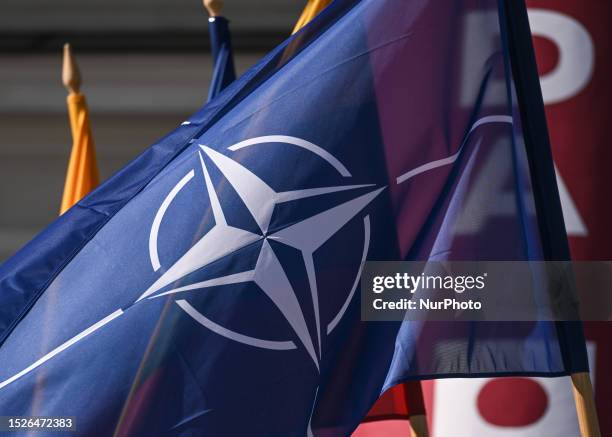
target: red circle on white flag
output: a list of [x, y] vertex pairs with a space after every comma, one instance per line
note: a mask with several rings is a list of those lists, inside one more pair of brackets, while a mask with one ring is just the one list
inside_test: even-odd
[[490, 380], [481, 389], [477, 398], [477, 409], [484, 420], [493, 425], [501, 427], [525, 427], [538, 421], [545, 415], [549, 402], [547, 393], [537, 381], [527, 378], [512, 377], [514, 378], [498, 378]]

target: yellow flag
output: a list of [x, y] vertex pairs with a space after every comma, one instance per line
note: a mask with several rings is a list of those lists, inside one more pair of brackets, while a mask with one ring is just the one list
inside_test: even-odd
[[60, 214], [62, 214], [86, 195], [99, 184], [99, 176], [93, 140], [85, 97], [79, 93], [70, 93], [67, 99], [68, 109], [73, 142], [62, 200]]
[[99, 175], [90, 123], [88, 110], [85, 98], [78, 90], [80, 86], [80, 76], [69, 46], [66, 45], [64, 51], [64, 64], [63, 77], [64, 83], [70, 91], [67, 101], [71, 132], [73, 141], [65, 184], [60, 211], [61, 215], [80, 200], [99, 184]]
[[320, 12], [327, 6], [331, 3], [331, 0], [309, 0], [303, 11], [294, 28], [292, 33], [296, 33], [298, 31], [316, 16]]

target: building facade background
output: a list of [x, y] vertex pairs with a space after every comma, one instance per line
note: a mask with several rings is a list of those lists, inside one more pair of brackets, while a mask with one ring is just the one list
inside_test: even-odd
[[[200, 0], [60, 0], [53, 2], [42, 0], [4, 0], [0, 8], [0, 262], [4, 261], [54, 219], [58, 213], [71, 144], [66, 104], [66, 91], [61, 83], [62, 46], [66, 41], [72, 44], [83, 78], [82, 90], [88, 101], [102, 181], [106, 179], [159, 138], [176, 127], [205, 102], [212, 71], [206, 12]], [[304, 4], [302, 0], [225, 0], [224, 14], [231, 22], [238, 73], [242, 73], [265, 53], [288, 36]]]

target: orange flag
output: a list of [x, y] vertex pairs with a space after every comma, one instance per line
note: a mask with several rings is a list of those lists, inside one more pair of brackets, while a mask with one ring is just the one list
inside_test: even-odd
[[61, 215], [80, 200], [99, 184], [99, 175], [88, 110], [84, 95], [79, 92], [80, 84], [80, 77], [76, 63], [71, 53], [70, 46], [66, 43], [64, 50], [63, 82], [69, 91], [67, 101], [72, 137], [73, 141], [60, 211]]
[[331, 0], [309, 0], [303, 11], [300, 17], [296, 23], [292, 33], [296, 33], [298, 31], [317, 15], [320, 12], [331, 3]]

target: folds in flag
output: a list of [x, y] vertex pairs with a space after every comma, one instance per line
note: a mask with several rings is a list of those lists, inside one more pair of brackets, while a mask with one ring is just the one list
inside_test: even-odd
[[[67, 212], [0, 268], [0, 411], [7, 415], [74, 415], [82, 435], [248, 435], [257, 436], [350, 435], [382, 392], [403, 381], [431, 378], [506, 375], [556, 376], [588, 370], [580, 325], [551, 322], [493, 323], [365, 323], [360, 320], [358, 280], [365, 260], [536, 260], [551, 257], [551, 231], [540, 206], [542, 184], [534, 172], [530, 137], [538, 127], [536, 118], [525, 118], [522, 86], [529, 77], [516, 64], [515, 27], [511, 27], [505, 2], [468, 0], [442, 6], [436, 1], [336, 1], [292, 39], [280, 45], [220, 95]], [[57, 304], [54, 314], [44, 313], [45, 303], [52, 298]]]

